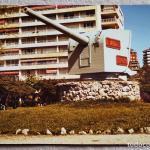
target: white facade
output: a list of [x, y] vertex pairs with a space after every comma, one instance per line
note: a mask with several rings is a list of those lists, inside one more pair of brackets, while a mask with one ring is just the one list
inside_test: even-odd
[[144, 65], [149, 66], [150, 66], [150, 48], [143, 51], [143, 61]]
[[[57, 31], [50, 26], [46, 26], [38, 20], [23, 13], [19, 10], [20, 11], [13, 14], [10, 11], [0, 15], [0, 39], [1, 47], [3, 51], [0, 56], [0, 75], [18, 75], [20, 79], [24, 80], [28, 75], [34, 75], [40, 78], [57, 78], [55, 79], [64, 78], [75, 78], [80, 76], [70, 75], [68, 73], [68, 37]], [[124, 29], [124, 18], [120, 7], [115, 5], [103, 6], [98, 5], [96, 6], [60, 6], [62, 7], [56, 6], [46, 6], [30, 7], [32, 8], [40, 13], [45, 15], [50, 18], [70, 28], [76, 32], [81, 32], [85, 31], [88, 32], [93, 31], [96, 29], [103, 30], [112, 28], [113, 29]]]

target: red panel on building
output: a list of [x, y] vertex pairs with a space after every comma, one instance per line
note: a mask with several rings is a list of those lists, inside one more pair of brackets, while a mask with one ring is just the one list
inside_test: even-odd
[[127, 66], [128, 64], [127, 57], [123, 56], [121, 56], [117, 55], [116, 58], [116, 64], [122, 66]]
[[112, 39], [107, 37], [106, 40], [106, 47], [107, 47], [120, 50], [121, 46], [120, 41], [115, 39]]

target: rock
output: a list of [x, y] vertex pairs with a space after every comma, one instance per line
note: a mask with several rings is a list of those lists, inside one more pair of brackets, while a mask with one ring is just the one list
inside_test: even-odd
[[81, 135], [85, 135], [88, 134], [84, 131], [79, 131], [78, 135], [79, 134]]
[[97, 132], [96, 130], [96, 134], [101, 134], [102, 133], [99, 129]]
[[22, 134], [27, 135], [28, 135], [29, 129], [23, 129], [22, 132]]
[[75, 133], [74, 129], [73, 131], [72, 129], [69, 133], [70, 135], [74, 135]]
[[46, 135], [52, 135], [52, 132], [48, 129], [46, 129]]
[[123, 92], [129, 92], [130, 91], [130, 87], [128, 86], [124, 86], [122, 89]]
[[145, 133], [150, 134], [150, 127], [144, 127], [144, 129]]
[[139, 131], [140, 133], [144, 133], [144, 128], [140, 128]]
[[91, 135], [93, 134], [93, 130], [91, 128], [89, 131], [90, 136]]
[[118, 127], [117, 132], [119, 134], [124, 134], [125, 132], [123, 129], [123, 128]]
[[23, 133], [21, 132], [22, 130], [21, 129], [17, 129], [16, 131], [16, 135], [19, 134]]
[[127, 97], [131, 100], [129, 101], [132, 101], [136, 100], [135, 96], [131, 96], [133, 95]]
[[96, 98], [93, 96], [87, 96], [87, 98], [86, 96], [87, 100], [94, 100]]
[[130, 134], [133, 134], [134, 132], [134, 128], [133, 130], [132, 128], [128, 130], [129, 135]]
[[63, 126], [61, 129], [61, 135], [66, 135], [67, 133], [65, 128]]

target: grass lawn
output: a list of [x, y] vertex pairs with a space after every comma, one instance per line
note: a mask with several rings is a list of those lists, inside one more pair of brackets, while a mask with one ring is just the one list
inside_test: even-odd
[[63, 103], [52, 104], [47, 106], [41, 107], [28, 107], [24, 108], [20, 107], [16, 109], [11, 109], [4, 111], [0, 111], [0, 132], [5, 134], [8, 133], [14, 133], [19, 128], [23, 129], [28, 127], [30, 130], [37, 131], [43, 133], [47, 128], [56, 134], [59, 132], [61, 127], [65, 127], [68, 130], [75, 130], [75, 132], [82, 130], [88, 131], [89, 129], [93, 129], [94, 131], [99, 130], [104, 130], [108, 128], [111, 129], [116, 129], [117, 127], [121, 127], [125, 129], [133, 128], [138, 129], [139, 127], [150, 126], [150, 103], [122, 103], [124, 104], [118, 103], [110, 103], [88, 102], [76, 102], [74, 103]]

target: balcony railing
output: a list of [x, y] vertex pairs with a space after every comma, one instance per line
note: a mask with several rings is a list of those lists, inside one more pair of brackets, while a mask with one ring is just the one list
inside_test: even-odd
[[102, 19], [102, 22], [114, 22], [118, 20], [115, 18], [109, 18], [107, 19]]
[[113, 7], [108, 7], [110, 8], [104, 8], [103, 7], [102, 12], [115, 11], [117, 9]]
[[15, 66], [19, 66], [19, 64], [6, 64], [6, 67]]
[[53, 64], [57, 64], [57, 62], [42, 62], [44, 63], [39, 62], [36, 62], [32, 63], [22, 63], [22, 66], [26, 66], [35, 65], [44, 65]]

